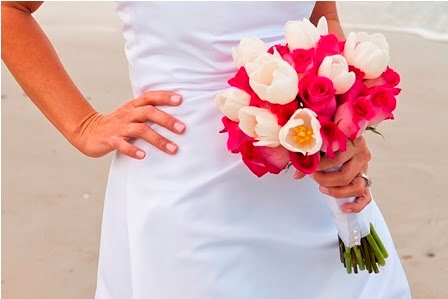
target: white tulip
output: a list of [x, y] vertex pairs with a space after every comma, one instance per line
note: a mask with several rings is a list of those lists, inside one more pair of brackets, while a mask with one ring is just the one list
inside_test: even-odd
[[306, 108], [301, 108], [296, 111], [285, 125], [280, 129], [279, 136], [280, 144], [290, 151], [297, 152], [307, 155], [307, 154], [311, 155], [321, 150], [322, 144], [322, 138], [320, 132], [320, 123], [317, 118], [317, 114], [311, 110]]
[[281, 58], [280, 54], [274, 49], [274, 54], [266, 53], [261, 54], [252, 62], [247, 64], [246, 68], [249, 78], [249, 84], [254, 91], [261, 99], [274, 104], [287, 104], [294, 100], [298, 93], [298, 74], [291, 65]]
[[280, 144], [278, 139], [279, 131], [281, 127], [278, 123], [277, 117], [267, 109], [250, 106], [242, 108], [239, 112], [239, 128], [247, 135], [254, 138], [258, 141], [254, 143], [254, 146], [259, 146], [276, 147]]
[[383, 34], [377, 33], [370, 35], [364, 32], [355, 33], [351, 32], [346, 41], [344, 49], [344, 55], [349, 65], [352, 65], [359, 69], [365, 73], [365, 79], [374, 79], [380, 76], [386, 69], [390, 59], [389, 52], [389, 46]]
[[216, 95], [215, 102], [223, 114], [230, 119], [235, 122], [239, 122], [238, 113], [240, 109], [249, 105], [251, 97], [248, 93], [238, 88], [231, 87]]
[[322, 17], [319, 21], [316, 28], [308, 19], [304, 18], [303, 21], [288, 21], [285, 25], [284, 29], [285, 33], [285, 37], [288, 44], [290, 51], [297, 49], [306, 49], [314, 48], [322, 35], [328, 35], [328, 27], [326, 18]]
[[242, 39], [237, 47], [232, 47], [232, 57], [238, 68], [244, 66], [248, 63], [253, 61], [257, 57], [261, 54], [267, 52], [268, 47], [263, 41], [256, 37], [248, 37]]
[[322, 62], [320, 66], [318, 71], [318, 75], [329, 78], [333, 83], [333, 85], [336, 90], [336, 94], [342, 94], [348, 91], [353, 85], [356, 79], [356, 76], [354, 72], [349, 72], [348, 64], [345, 58], [341, 55], [333, 55], [331, 56], [326, 56]]

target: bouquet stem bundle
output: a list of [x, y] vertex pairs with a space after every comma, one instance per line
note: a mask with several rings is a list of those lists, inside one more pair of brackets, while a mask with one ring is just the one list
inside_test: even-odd
[[362, 238], [361, 239], [360, 245], [356, 245], [350, 248], [344, 244], [340, 237], [338, 237], [339, 243], [340, 259], [348, 274], [354, 273], [356, 274], [360, 271], [366, 270], [370, 273], [379, 273], [379, 266], [385, 266], [386, 262], [385, 259], [389, 256], [386, 249], [372, 224], [370, 224], [370, 234]]

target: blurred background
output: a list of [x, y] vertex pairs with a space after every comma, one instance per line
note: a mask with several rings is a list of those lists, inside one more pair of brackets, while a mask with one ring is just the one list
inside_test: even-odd
[[[448, 2], [343, 2], [338, 4], [341, 21], [346, 32], [353, 30], [385, 33], [391, 47], [392, 66], [402, 74], [402, 89], [395, 121], [384, 124], [381, 129], [386, 141], [373, 134], [367, 134], [373, 157], [369, 172], [374, 182], [373, 193], [388, 223], [407, 274], [414, 298], [448, 299], [448, 236], [443, 229], [448, 227], [448, 202], [442, 187], [447, 182], [448, 160], [446, 153], [448, 142], [443, 139], [448, 122], [446, 114], [448, 107], [446, 92], [448, 61]], [[111, 156], [95, 159], [85, 157], [72, 148], [41, 114], [15, 82], [3, 63], [1, 71], [2, 177], [2, 297], [6, 299], [19, 299], [62, 298], [66, 299], [93, 298], [95, 287], [103, 199]], [[72, 2], [47, 2], [35, 13], [35, 17], [49, 36], [67, 69], [86, 97], [99, 112], [109, 112], [131, 98], [131, 94], [120, 24], [114, 12], [115, 3], [109, 2], [76, 3]]]

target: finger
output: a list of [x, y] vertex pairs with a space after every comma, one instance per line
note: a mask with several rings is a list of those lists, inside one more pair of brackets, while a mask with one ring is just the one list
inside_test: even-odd
[[130, 157], [141, 160], [142, 159], [146, 156], [146, 153], [141, 149], [129, 143], [122, 138], [118, 137], [113, 137], [111, 141], [111, 146], [119, 152]]
[[329, 170], [337, 166], [342, 165], [352, 158], [360, 149], [367, 151], [367, 146], [364, 138], [365, 137], [361, 136], [357, 138], [352, 142], [347, 142], [347, 149], [343, 152], [339, 152], [341, 151], [336, 152], [334, 158], [331, 159], [325, 156], [326, 157], [321, 158], [317, 171], [322, 171]]
[[325, 187], [329, 187], [346, 186], [351, 183], [356, 176], [363, 170], [366, 169], [366, 165], [370, 159], [370, 154], [367, 152], [363, 152], [356, 155], [350, 160], [344, 164], [342, 166], [340, 170], [333, 172], [326, 172], [320, 171], [313, 173], [312, 177], [318, 184]]
[[364, 194], [364, 195], [357, 198], [356, 199], [355, 201], [351, 203], [347, 203], [342, 206], [342, 211], [348, 213], [358, 213], [364, 209], [372, 200], [371, 196], [370, 191], [367, 187]]
[[131, 115], [130, 116], [130, 121], [144, 122], [151, 121], [157, 124], [170, 130], [175, 133], [180, 134], [184, 132], [186, 127], [184, 123], [175, 118], [171, 115], [151, 105], [140, 107], [130, 110]]
[[365, 192], [366, 188], [366, 184], [364, 179], [360, 177], [356, 177], [349, 185], [341, 187], [333, 187], [327, 188], [322, 186], [319, 188], [322, 193], [329, 195], [336, 198], [343, 198], [358, 197], [362, 196]]
[[169, 154], [174, 154], [178, 151], [178, 146], [166, 138], [159, 134], [147, 125], [143, 123], [136, 124], [130, 124], [127, 128], [124, 135], [137, 138], [140, 138], [146, 141], [162, 151]]
[[306, 174], [302, 173], [302, 172], [297, 170], [294, 175], [294, 179], [299, 180], [303, 178], [303, 176], [304, 178]]
[[180, 105], [182, 101], [182, 97], [178, 94], [173, 92], [167, 91], [148, 91], [137, 98], [129, 102], [131, 104], [135, 107], [139, 107], [149, 105], [153, 105], [155, 106], [160, 105], [175, 106]]
[[335, 153], [335, 154], [334, 158], [329, 158], [326, 156], [322, 157], [320, 161], [318, 166], [317, 171], [326, 171], [332, 169], [345, 163], [353, 157], [355, 153], [355, 150], [353, 146], [351, 146], [347, 145], [347, 147], [346, 151], [342, 152], [339, 151]]

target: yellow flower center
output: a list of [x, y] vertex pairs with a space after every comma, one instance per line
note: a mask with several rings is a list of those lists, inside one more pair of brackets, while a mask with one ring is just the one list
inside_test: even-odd
[[300, 145], [305, 145], [309, 144], [312, 140], [313, 139], [312, 134], [313, 136], [313, 131], [311, 127], [308, 127], [303, 125], [293, 128], [293, 129], [295, 133], [294, 140]]

